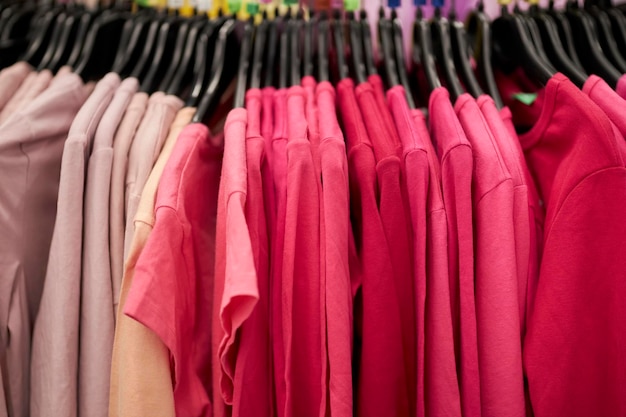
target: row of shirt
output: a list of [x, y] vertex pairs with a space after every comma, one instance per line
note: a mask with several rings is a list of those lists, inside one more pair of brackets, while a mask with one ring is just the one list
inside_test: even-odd
[[360, 85], [347, 78], [334, 85], [305, 76], [299, 86], [248, 90], [244, 108], [219, 107], [215, 119], [228, 112], [223, 128], [190, 123], [195, 111], [173, 95], [138, 93], [138, 80], [110, 73], [97, 83], [84, 83], [69, 69], [36, 72], [22, 61], [0, 72], [0, 231], [0, 416], [338, 416], [620, 416], [625, 408], [626, 364], [625, 250], [626, 178], [626, 87], [615, 90], [593, 75], [581, 91], [559, 73], [541, 88], [518, 72], [496, 75], [506, 107], [498, 109], [490, 97], [463, 95], [453, 104], [445, 88], [434, 89], [426, 109], [410, 109], [400, 85], [386, 90], [376, 74]]

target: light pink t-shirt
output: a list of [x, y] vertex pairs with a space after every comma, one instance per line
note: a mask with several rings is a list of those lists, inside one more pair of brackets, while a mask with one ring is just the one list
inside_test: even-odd
[[[47, 271], [39, 313], [34, 328], [31, 370], [31, 391], [30, 410], [31, 416], [76, 416], [78, 412], [79, 386], [90, 382], [78, 380], [79, 368], [82, 271], [81, 266], [83, 235], [85, 172], [97, 126], [120, 83], [119, 75], [109, 73], [98, 83], [94, 92], [80, 109], [71, 126], [64, 147], [56, 218]], [[65, 77], [78, 77], [72, 73]]]
[[[3, 359], [2, 368], [3, 394], [10, 405], [9, 414], [13, 416], [29, 416], [29, 393], [31, 330], [37, 314], [45, 277], [56, 214], [59, 179], [64, 142], [73, 119], [86, 97], [79, 77], [70, 76], [56, 88], [48, 90], [34, 100], [24, 109], [16, 113], [0, 127], [0, 163], [5, 186], [0, 187], [0, 227], [4, 236], [0, 241], [0, 355]], [[18, 218], [23, 218], [24, 222], [14, 222]]]
[[[38, 73], [32, 72], [27, 78], [22, 85], [25, 88], [20, 88], [2, 110], [0, 113], [0, 123], [4, 122], [9, 116], [19, 109], [24, 107], [27, 103], [31, 101], [47, 88], [53, 78], [52, 72], [45, 69]], [[31, 74], [34, 76], [31, 78]]]
[[170, 352], [175, 410], [177, 416], [212, 416], [211, 385], [212, 363], [216, 358], [212, 356], [211, 341], [213, 336], [211, 331], [214, 275], [215, 268], [217, 199], [222, 161], [222, 142], [220, 137], [210, 137], [207, 126], [197, 123], [188, 126], [182, 131], [162, 175], [157, 193], [155, 226], [138, 260], [132, 285], [123, 312], [156, 333]]
[[7, 68], [0, 71], [0, 112], [6, 104], [20, 87], [26, 78], [33, 70], [31, 66], [26, 62], [20, 61]]
[[120, 290], [124, 268], [124, 239], [126, 223], [126, 212], [125, 179], [128, 166], [128, 154], [133, 138], [146, 110], [149, 95], [143, 92], [136, 92], [132, 98], [115, 133], [113, 149], [114, 149], [111, 178], [110, 217], [109, 233], [112, 283], [114, 308], [116, 312], [120, 297]]
[[123, 81], [120, 85], [103, 115], [96, 131], [91, 155], [89, 160], [84, 201], [84, 240], [83, 245], [81, 301], [79, 375], [79, 415], [107, 416], [109, 396], [109, 381], [115, 322], [115, 315], [111, 279], [109, 248], [109, 204], [113, 150], [113, 138], [121, 117], [138, 86], [138, 81], [132, 77]]
[[17, 105], [31, 88], [34, 81], [37, 77], [37, 72], [31, 70], [11, 97], [8, 100], [0, 112], [0, 121], [4, 121], [11, 114], [15, 112]]

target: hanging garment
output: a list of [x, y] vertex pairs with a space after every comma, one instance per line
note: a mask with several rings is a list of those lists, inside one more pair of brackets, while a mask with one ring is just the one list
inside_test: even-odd
[[111, 376], [111, 385], [109, 401], [109, 416], [142, 415], [161, 416], [165, 417], [174, 415], [174, 401], [168, 349], [154, 332], [135, 320], [123, 314], [126, 299], [132, 286], [137, 262], [154, 227], [155, 221], [155, 209], [158, 187], [166, 165], [185, 126], [189, 124], [195, 112], [195, 108], [185, 107], [178, 112], [172, 124], [162, 149], [152, 169], [144, 187], [135, 217], [133, 238], [128, 259], [126, 263], [120, 298], [120, 306], [117, 312], [117, 323], [112, 355]]
[[84, 200], [84, 231], [80, 317], [79, 381], [84, 381], [79, 390], [79, 415], [107, 417], [108, 409], [111, 361], [115, 323], [115, 315], [111, 279], [109, 244], [109, 204], [113, 150], [113, 137], [121, 117], [131, 98], [138, 88], [137, 79], [130, 78], [121, 82], [102, 118], [95, 133], [92, 152], [89, 159]]
[[475, 100], [466, 93], [457, 99], [455, 110], [472, 148], [475, 163], [472, 180], [475, 244], [475, 288], [481, 403], [483, 416], [500, 416], [504, 414], [521, 417], [526, 415], [524, 397], [521, 356], [521, 335], [514, 230], [513, 204], [514, 200], [513, 182], [490, 130]]
[[325, 278], [322, 292], [325, 308], [322, 312], [323, 325], [326, 329], [327, 363], [323, 368], [326, 376], [327, 414], [338, 417], [353, 417], [353, 386], [352, 375], [353, 329], [353, 301], [350, 277], [350, 212], [348, 168], [344, 139], [337, 119], [335, 105], [336, 100], [335, 91], [330, 83], [324, 81], [316, 86], [317, 107], [324, 110], [319, 110], [319, 133], [321, 140], [319, 148], [321, 167], [321, 179], [323, 186], [321, 204], [324, 210], [320, 213], [322, 238], [325, 242], [322, 267]]
[[124, 313], [154, 332], [170, 352], [175, 415], [196, 416], [210, 416], [212, 412], [211, 398], [211, 366], [218, 366], [212, 362], [211, 347], [211, 332], [207, 331], [211, 326], [215, 253], [215, 222], [217, 207], [217, 198], [222, 157], [222, 137], [211, 137], [205, 125], [191, 124], [182, 131], [163, 172], [157, 192], [154, 227], [137, 262], [134, 278], [124, 308]]
[[6, 106], [7, 102], [11, 99], [18, 89], [20, 89], [25, 79], [32, 72], [32, 68], [27, 62], [20, 61], [0, 71], [0, 112]]
[[626, 105], [626, 101], [621, 97], [602, 79], [592, 74], [587, 80], [584, 85], [582, 90], [608, 117], [617, 128], [621, 135], [626, 138], [626, 116], [623, 111]]
[[[81, 297], [82, 291], [81, 284], [82, 270], [81, 266], [83, 235], [83, 203], [86, 169], [96, 129], [100, 120], [120, 82], [119, 76], [111, 72], [101, 80], [74, 118], [64, 145], [56, 219], [39, 313], [34, 327], [31, 369], [30, 416], [77, 416], [79, 407], [79, 386], [89, 381], [79, 381], [79, 339]], [[75, 84], [83, 87], [77, 75], [71, 74], [66, 77]], [[58, 88], [68, 88], [59, 84]]]
[[429, 113], [431, 117], [431, 129], [433, 141], [437, 145], [442, 175], [442, 190], [447, 217], [448, 255], [452, 318], [454, 331], [455, 351], [459, 381], [462, 416], [481, 415], [480, 391], [474, 275], [474, 251], [472, 193], [472, 175], [474, 163], [471, 145], [463, 130], [451, 104], [448, 91], [443, 88], [437, 88], [431, 93], [429, 101]]
[[157, 92], [150, 97], [146, 112], [137, 130], [128, 154], [128, 169], [126, 175], [126, 188], [125, 192], [126, 204], [126, 219], [124, 249], [124, 260], [128, 257], [134, 229], [133, 224], [142, 191], [146, 181], [161, 150], [171, 124], [176, 114], [183, 107], [183, 102], [178, 97]]
[[117, 129], [113, 142], [114, 151], [111, 178], [110, 219], [109, 233], [110, 245], [111, 269], [114, 307], [114, 311], [117, 312], [120, 299], [120, 290], [124, 268], [124, 241], [126, 221], [126, 204], [125, 181], [128, 164], [128, 154], [137, 129], [146, 111], [148, 99], [148, 94], [141, 92], [136, 92], [132, 98]]
[[32, 72], [33, 78], [29, 75], [22, 85], [26, 88], [20, 88], [2, 110], [0, 114], [0, 124], [8, 118], [16, 111], [22, 108], [45, 90], [49, 85], [53, 78], [52, 72], [48, 70], [43, 70], [38, 73]]
[[626, 99], [626, 75], [622, 75], [619, 79], [615, 90], [619, 96], [625, 99]]
[[30, 71], [14, 93], [8, 100], [0, 112], [0, 120], [5, 120], [10, 114], [14, 113], [19, 104], [31, 88], [34, 81], [37, 77], [37, 72], [33, 70], [28, 70]]
[[368, 83], [361, 83], [355, 90], [361, 113], [370, 139], [371, 139], [376, 160], [376, 171], [379, 190], [378, 203], [379, 211], [389, 249], [395, 284], [397, 302], [400, 308], [402, 328], [401, 336], [403, 345], [407, 388], [409, 395], [409, 413], [414, 416], [416, 401], [415, 396], [417, 391], [416, 384], [417, 375], [416, 352], [415, 284], [412, 269], [410, 229], [407, 225], [410, 219], [408, 205], [402, 188], [406, 179], [402, 178], [400, 158], [401, 147], [397, 136], [389, 133], [397, 130], [390, 115], [388, 123], [382, 115], [389, 112], [387, 106], [379, 107], [376, 98], [375, 89]]
[[[16, 113], [0, 127], [0, 154], [3, 177], [11, 186], [1, 188], [2, 215], [0, 228], [3, 232], [2, 246], [0, 252], [0, 342], [0, 353], [4, 392], [9, 416], [29, 416], [29, 386], [31, 346], [31, 329], [38, 313], [55, 221], [63, 145], [74, 116], [86, 98], [81, 81], [77, 76], [69, 75], [56, 87], [45, 92], [24, 109]], [[23, 219], [20, 223], [14, 219]]]
[[338, 102], [348, 146], [348, 159], [351, 205], [352, 225], [361, 266], [357, 272], [362, 273], [352, 280], [362, 283], [355, 299], [355, 349], [356, 377], [355, 410], [358, 417], [386, 415], [392, 417], [409, 415], [409, 397], [407, 389], [403, 347], [401, 318], [390, 255], [376, 199], [377, 194], [376, 163], [373, 149], [356, 98], [352, 79], [343, 79], [338, 86]]
[[544, 246], [539, 281], [524, 343], [524, 367], [527, 375], [533, 411], [536, 416], [565, 415], [576, 417], [589, 415], [618, 416], [625, 407], [622, 387], [626, 384], [621, 347], [625, 346], [626, 306], [622, 302], [626, 289], [622, 276], [625, 269], [623, 208], [626, 200], [626, 171], [624, 167], [624, 142], [604, 113], [563, 75], [557, 73], [545, 86], [543, 110], [531, 131], [519, 137], [529, 166], [546, 207]]

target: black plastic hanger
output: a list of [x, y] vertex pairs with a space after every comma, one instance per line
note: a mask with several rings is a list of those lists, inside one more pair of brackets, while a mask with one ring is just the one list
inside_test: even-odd
[[34, 3], [30, 1], [19, 7], [15, 8], [15, 11], [9, 15], [5, 22], [1, 22], [1, 27], [0, 40], [5, 40], [25, 38], [27, 36], [37, 9]]
[[466, 25], [468, 36], [472, 45], [478, 73], [483, 83], [483, 86], [494, 101], [499, 109], [503, 107], [503, 102], [498, 89], [493, 72], [492, 62], [492, 48], [491, 25], [490, 20], [484, 12], [484, 6], [481, 0], [477, 5], [476, 9], [472, 10], [467, 16]]
[[613, 31], [614, 38], [620, 51], [626, 51], [626, 16], [619, 10], [609, 5], [606, 11], [608, 15], [611, 22], [611, 26]]
[[360, 18], [359, 22], [361, 25], [362, 36], [363, 44], [364, 60], [368, 76], [377, 74], [377, 70], [374, 59], [374, 49], [372, 43], [371, 31], [368, 16], [366, 10], [362, 9], [360, 12]]
[[612, 88], [616, 86], [621, 74], [606, 57], [598, 40], [593, 21], [588, 15], [581, 10], [575, 2], [568, 2], [565, 14], [571, 26], [577, 51], [583, 65], [588, 73], [596, 74], [605, 80]]
[[166, 91], [170, 84], [182, 59], [188, 35], [192, 26], [195, 21], [189, 18], [181, 19], [178, 29], [174, 48], [172, 58], [158, 87], [158, 91]]
[[504, 5], [500, 16], [492, 23], [494, 50], [495, 54], [494, 57], [505, 72], [511, 71], [520, 65], [529, 76], [543, 85], [547, 84], [549, 80], [557, 71], [550, 63], [545, 61], [537, 52], [521, 16], [510, 14]]
[[131, 77], [137, 78], [137, 79], [142, 81], [148, 69], [154, 55], [159, 34], [159, 29], [166, 16], [158, 15], [153, 17], [148, 24], [148, 30], [145, 41], [140, 50], [142, 51], [139, 59], [130, 73]]
[[84, 80], [100, 78], [109, 71], [112, 66], [119, 44], [119, 40], [122, 28], [125, 22], [126, 14], [119, 10], [111, 9], [108, 14], [102, 13], [94, 22], [86, 38], [84, 46], [82, 49], [83, 53], [75, 69], [75, 73], [81, 76]]
[[69, 13], [65, 20], [57, 46], [52, 57], [45, 66], [55, 73], [69, 57], [75, 42], [79, 41], [77, 35], [80, 23], [80, 18], [84, 11], [73, 10], [73, 12]]
[[457, 98], [465, 92], [459, 80], [452, 53], [450, 30], [448, 20], [442, 16], [441, 8], [437, 6], [430, 24], [433, 47], [436, 59], [443, 73], [452, 102], [456, 102]]
[[588, 77], [584, 70], [576, 65], [567, 54], [564, 48], [558, 33], [558, 28], [550, 15], [541, 11], [537, 5], [531, 5], [529, 17], [530, 16], [538, 26], [545, 50], [550, 61], [557, 69], [565, 75], [581, 89]]
[[140, 90], [144, 92], [151, 93], [157, 89], [160, 82], [173, 58], [176, 48], [177, 38], [182, 20], [177, 16], [170, 15], [164, 19], [159, 29], [159, 35], [157, 40], [156, 47], [151, 64], [147, 73], [141, 84]]
[[404, 54], [404, 44], [402, 30], [400, 21], [394, 8], [391, 12], [391, 18], [389, 22], [391, 26], [394, 49], [395, 66], [399, 77], [400, 83], [404, 89], [408, 104], [411, 109], [415, 108], [415, 101], [412, 95], [412, 90], [409, 85], [408, 77], [406, 69]]
[[66, 20], [70, 17], [70, 13], [66, 10], [63, 10], [57, 17], [55, 22], [53, 31], [43, 56], [36, 69], [40, 71], [48, 67], [49, 62], [51, 61], [54, 55], [56, 50], [59, 46], [61, 36]]
[[304, 22], [303, 27], [304, 25], [303, 58], [303, 76], [313, 76], [314, 71], [313, 58], [313, 17], [314, 16], [310, 15], [309, 19]]
[[585, 9], [594, 20], [596, 24], [595, 26], [602, 49], [605, 55], [618, 70], [622, 73], [626, 73], [626, 61], [618, 48], [611, 25], [611, 21], [607, 13], [589, 0], [585, 1]]
[[246, 88], [247, 88], [248, 72], [250, 64], [250, 55], [253, 48], [254, 24], [252, 16], [245, 24], [241, 44], [238, 66], [233, 108], [240, 108], [244, 107]]
[[288, 86], [289, 76], [289, 68], [288, 64], [289, 60], [289, 32], [288, 30], [289, 14], [286, 14], [281, 33], [279, 37], [279, 67], [278, 88], [283, 89]]
[[300, 42], [300, 35], [302, 24], [302, 11], [299, 10], [295, 19], [293, 19], [289, 22], [290, 32], [289, 39], [290, 37], [290, 86], [300, 85], [302, 76], [301, 71]]
[[569, 22], [562, 11], [554, 8], [554, 0], [549, 0], [548, 7], [544, 12], [552, 17], [558, 29], [559, 36], [567, 54], [570, 58], [579, 68], [583, 68], [578, 56], [574, 43], [574, 40]]
[[78, 23], [78, 28], [76, 32], [75, 40], [68, 59], [67, 57], [66, 64], [71, 67], [75, 68], [83, 52], [83, 48], [86, 42], [87, 37], [93, 24], [98, 16], [109, 13], [109, 11], [91, 10], [86, 10], [79, 14]]
[[467, 35], [464, 24], [456, 19], [455, 5], [453, 1], [448, 17], [451, 41], [451, 48], [455, 66], [468, 92], [475, 98], [479, 97], [483, 92], [472, 68], [468, 53], [469, 49], [467, 42]]
[[360, 83], [367, 81], [367, 76], [365, 63], [363, 57], [363, 44], [361, 23], [355, 20], [354, 12], [350, 11], [347, 14], [347, 19], [349, 27], [350, 39], [350, 47], [353, 66], [355, 77], [357, 82]]
[[[196, 55], [196, 47], [201, 34], [208, 25], [208, 21], [206, 15], [191, 24], [189, 30], [183, 50], [181, 59], [171, 80], [165, 91], [169, 94], [177, 95], [182, 98], [184, 88], [190, 83], [194, 73], [194, 59]], [[210, 24], [215, 33], [217, 24], [215, 22]]]
[[193, 78], [192, 87], [187, 100], [187, 106], [192, 107], [197, 107], [201, 98], [201, 96], [209, 82], [209, 78], [212, 65], [212, 61], [215, 47], [220, 30], [223, 23], [226, 19], [221, 17], [217, 20], [208, 20], [206, 25], [198, 38], [196, 44], [193, 71]]
[[238, 43], [234, 32], [235, 26], [235, 20], [231, 18], [224, 23], [220, 29], [212, 60], [209, 85], [202, 96], [192, 122], [201, 122], [211, 115], [219, 103], [221, 96], [228, 85], [235, 75], [239, 53]]
[[256, 89], [261, 88], [261, 82], [264, 60], [264, 54], [267, 42], [268, 28], [269, 24], [265, 10], [262, 16], [262, 20], [256, 29], [253, 52], [252, 65], [250, 80], [250, 88], [254, 88]]
[[332, 32], [337, 64], [337, 75], [340, 80], [347, 78], [349, 75], [348, 66], [346, 62], [346, 56], [344, 46], [344, 35], [343, 31], [341, 13], [339, 9], [333, 10]]
[[514, 7], [514, 12], [513, 16], [521, 23], [525, 30], [535, 49], [537, 54], [544, 62], [549, 64], [553, 66], [544, 48], [543, 43], [541, 36], [540, 31], [535, 21], [530, 17], [528, 13], [520, 10], [518, 3], [516, 3]]
[[45, 53], [54, 31], [57, 17], [63, 10], [59, 5], [47, 11], [41, 18], [40, 18], [35, 26], [31, 28], [32, 37], [28, 48], [21, 59], [28, 62], [34, 66], [38, 65]]
[[325, 12], [321, 12], [318, 21], [318, 39], [317, 46], [318, 68], [318, 81], [321, 82], [330, 80], [329, 62], [329, 23]]
[[392, 87], [400, 84], [400, 80], [398, 74], [398, 70], [396, 67], [396, 60], [392, 36], [392, 28], [391, 21], [385, 17], [385, 11], [382, 6], [379, 8], [378, 33], [380, 49], [382, 53], [386, 79], [389, 86]]
[[277, 23], [277, 18], [268, 21], [267, 36], [267, 51], [264, 63], [265, 75], [263, 79], [263, 87], [274, 86], [274, 81], [276, 57], [277, 50], [279, 49], [279, 39]]
[[123, 71], [127, 65], [129, 60], [134, 55], [136, 60], [139, 56], [137, 45], [142, 33], [147, 33], [147, 27], [148, 17], [146, 13], [138, 12], [130, 17], [125, 23], [120, 38], [120, 44], [126, 46], [123, 48], [119, 48], [116, 55], [113, 66], [113, 71], [119, 74], [123, 74]]
[[428, 86], [431, 92], [442, 85], [438, 75], [435, 63], [435, 56], [431, 38], [430, 28], [429, 24], [423, 17], [422, 9], [418, 6], [413, 26], [412, 60], [415, 66], [424, 71]]

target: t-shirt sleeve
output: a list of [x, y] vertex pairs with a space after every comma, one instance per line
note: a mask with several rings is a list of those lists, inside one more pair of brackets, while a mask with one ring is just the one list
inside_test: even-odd
[[175, 340], [176, 318], [185, 313], [181, 310], [185, 305], [193, 306], [193, 299], [188, 299], [191, 294], [185, 288], [187, 272], [185, 264], [183, 228], [175, 211], [168, 207], [158, 208], [155, 226], [137, 263], [135, 275], [124, 309], [125, 314], [141, 323], [156, 333], [174, 355], [176, 351]]

